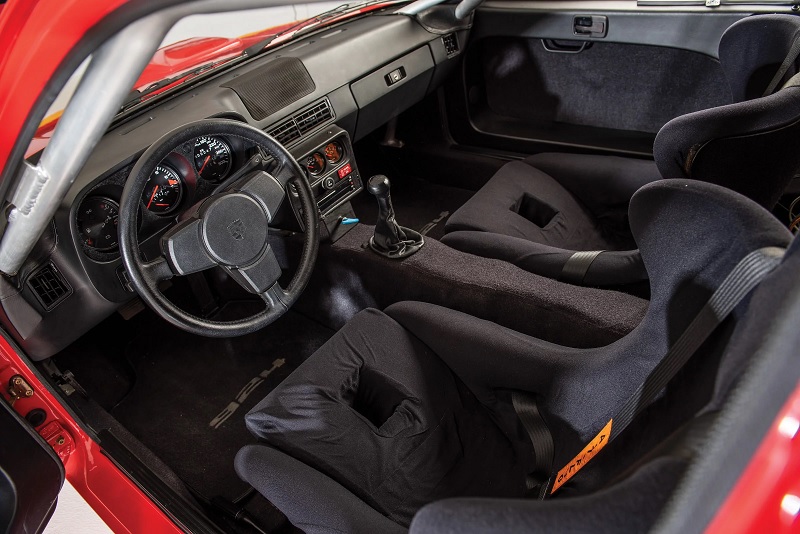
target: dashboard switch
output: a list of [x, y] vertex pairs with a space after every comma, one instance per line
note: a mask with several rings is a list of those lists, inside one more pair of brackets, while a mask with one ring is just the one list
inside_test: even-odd
[[322, 181], [322, 186], [325, 190], [329, 190], [334, 188], [336, 183], [335, 179], [331, 176], [329, 176]]
[[352, 172], [352, 168], [350, 163], [348, 163], [342, 167], [337, 171], [339, 179], [341, 180]]
[[404, 67], [399, 67], [401, 68], [396, 69], [385, 75], [385, 79], [388, 86], [391, 86], [397, 83], [406, 77], [406, 73]]

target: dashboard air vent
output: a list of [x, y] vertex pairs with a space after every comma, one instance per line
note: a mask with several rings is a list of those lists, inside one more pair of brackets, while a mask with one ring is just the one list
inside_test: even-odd
[[328, 121], [332, 118], [332, 112], [328, 100], [324, 100], [293, 116], [301, 135], [311, 131], [317, 126]]
[[324, 99], [300, 111], [269, 130], [268, 133], [283, 145], [287, 145], [319, 126], [334, 118], [333, 111], [328, 100]]
[[48, 263], [30, 276], [27, 283], [40, 303], [46, 310], [50, 310], [72, 293], [72, 289], [60, 273], [52, 263]]
[[289, 144], [293, 141], [300, 138], [300, 133], [293, 119], [288, 119], [277, 126], [269, 130], [268, 134], [277, 140], [281, 144], [285, 146]]
[[448, 59], [454, 56], [459, 53], [459, 46], [458, 42], [457, 35], [453, 33], [446, 35], [442, 37], [442, 41], [444, 45]]

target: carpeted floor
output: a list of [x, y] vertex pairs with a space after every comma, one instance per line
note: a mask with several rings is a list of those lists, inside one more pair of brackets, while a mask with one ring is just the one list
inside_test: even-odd
[[[96, 400], [194, 490], [207, 497], [219, 495], [232, 500], [248, 488], [233, 471], [233, 459], [240, 447], [255, 440], [244, 426], [244, 414], [327, 340], [334, 332], [297, 313], [289, 312], [272, 325], [257, 333], [237, 338], [223, 339], [201, 338], [176, 329], [147, 310], [134, 319], [135, 323], [123, 329], [108, 324], [93, 336], [84, 336], [89, 340], [58, 356], [57, 363], [62, 369], [71, 370], [79, 381]], [[241, 315], [255, 312], [260, 304], [249, 302], [232, 302], [222, 309], [221, 314]], [[110, 339], [111, 332], [116, 332], [117, 339]], [[124, 339], [124, 332], [131, 332], [129, 339]]]
[[[445, 186], [414, 178], [392, 179], [391, 195], [398, 223], [436, 239], [440, 239], [444, 234], [444, 224], [449, 216], [475, 193], [469, 190]], [[355, 213], [364, 224], [374, 225], [377, 218], [377, 202], [365, 189], [352, 200]]]

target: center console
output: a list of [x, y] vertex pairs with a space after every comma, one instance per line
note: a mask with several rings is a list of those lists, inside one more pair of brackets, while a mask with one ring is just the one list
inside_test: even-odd
[[[325, 237], [336, 240], [353, 227], [349, 224], [341, 224], [355, 217], [349, 200], [363, 189], [362, 179], [357, 166], [351, 141], [347, 132], [335, 125], [331, 125], [292, 148], [291, 152], [304, 170], [315, 197], [321, 220], [324, 224], [320, 229]], [[291, 190], [293, 196], [297, 197], [297, 191]]]

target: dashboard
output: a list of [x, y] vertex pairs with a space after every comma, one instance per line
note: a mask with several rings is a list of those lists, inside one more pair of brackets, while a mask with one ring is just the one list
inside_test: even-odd
[[[453, 6], [440, 6], [417, 18], [391, 13], [375, 13], [317, 32], [247, 61], [161, 101], [110, 129], [99, 143], [60, 206], [50, 229], [42, 238], [21, 271], [16, 284], [0, 281], [1, 321], [33, 359], [44, 359], [58, 352], [111, 314], [136, 299], [119, 257], [117, 234], [120, 195], [138, 157], [164, 134], [188, 122], [208, 118], [224, 118], [245, 122], [270, 134], [297, 158], [316, 197], [323, 237], [334, 240], [341, 217], [353, 216], [349, 200], [364, 188], [352, 145], [435, 90], [456, 68], [470, 25], [453, 17]], [[138, 221], [140, 245], [144, 258], [158, 253], [159, 239], [189, 207], [227, 186], [247, 164], [257, 149], [236, 138], [210, 134], [174, 148], [149, 178], [141, 199]], [[298, 224], [291, 210], [297, 208], [290, 193], [275, 226]]]

